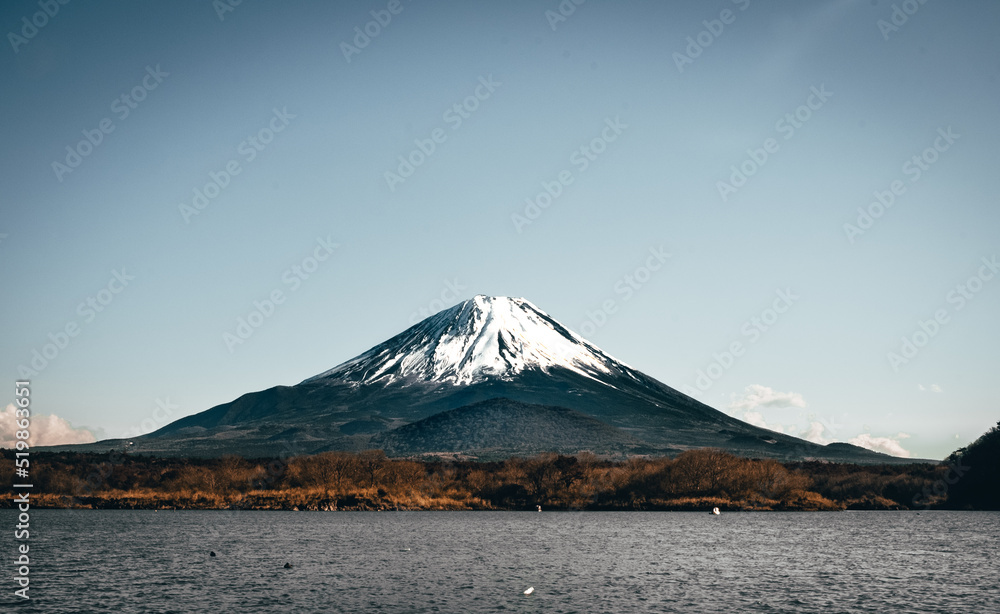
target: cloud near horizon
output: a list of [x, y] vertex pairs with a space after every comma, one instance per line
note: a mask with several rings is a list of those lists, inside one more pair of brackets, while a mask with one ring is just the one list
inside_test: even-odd
[[785, 426], [779, 423], [767, 423], [762, 412], [754, 410], [761, 408], [779, 408], [794, 407], [805, 408], [805, 402], [801, 394], [792, 392], [779, 392], [769, 387], [757, 384], [753, 384], [746, 387], [742, 395], [732, 394], [729, 406], [734, 416], [752, 425], [781, 433], [793, 434], [797, 427], [791, 426], [787, 432]]
[[[89, 430], [84, 428], [75, 428], [66, 420], [54, 415], [33, 414], [30, 418], [30, 435], [28, 442], [31, 447], [52, 445], [90, 443], [95, 442], [97, 437]], [[16, 422], [16, 408], [15, 404], [9, 404], [0, 414], [0, 448], [15, 448], [17, 440], [14, 433], [18, 430]]]
[[782, 433], [785, 433], [783, 425], [779, 424], [767, 424], [763, 416], [760, 412], [748, 411], [744, 411], [741, 417], [743, 421], [755, 426]]
[[802, 433], [798, 435], [801, 438], [820, 445], [826, 445], [835, 441], [824, 436], [827, 427], [821, 422], [817, 421], [811, 421], [808, 429]]
[[[729, 408], [735, 416], [754, 426], [792, 435], [820, 445], [826, 445], [838, 440], [827, 437], [835, 434], [821, 421], [811, 420], [808, 427], [800, 432], [798, 426], [794, 425], [787, 427], [778, 423], [771, 424], [767, 423], [762, 412], [756, 410], [760, 408], [786, 408], [790, 407], [805, 408], [806, 402], [801, 394], [793, 392], [781, 392], [769, 387], [757, 384], [753, 384], [746, 387], [741, 395], [732, 394]], [[912, 454], [901, 445], [901, 440], [909, 438], [909, 434], [901, 432], [894, 437], [875, 437], [868, 433], [862, 433], [848, 440], [852, 444], [871, 450], [903, 458], [910, 458]], [[940, 386], [933, 384], [928, 388], [918, 384], [920, 391], [943, 392]]]
[[847, 442], [873, 451], [880, 452], [903, 458], [910, 458], [912, 454], [901, 446], [900, 440], [911, 437], [906, 433], [900, 432], [894, 437], [874, 437], [868, 433], [862, 433]]
[[732, 400], [728, 408], [735, 410], [740, 410], [748, 412], [761, 407], [777, 408], [792, 407], [805, 408], [806, 404], [802, 395], [794, 392], [779, 392], [769, 387], [757, 384], [748, 385], [741, 396], [732, 395]]

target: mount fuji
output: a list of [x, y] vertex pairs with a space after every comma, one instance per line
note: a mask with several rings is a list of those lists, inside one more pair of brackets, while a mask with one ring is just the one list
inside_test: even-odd
[[[842, 462], [883, 463], [903, 460], [841, 442], [824, 446], [747, 424], [681, 393], [610, 356], [565, 327], [526, 299], [478, 296], [429, 317], [358, 356], [298, 384], [245, 394], [233, 401], [181, 419], [154, 432], [131, 440], [131, 451], [144, 454], [202, 456], [237, 454], [249, 457], [308, 454], [332, 450], [384, 449], [389, 456], [454, 455], [490, 459], [547, 452], [572, 453], [587, 451], [619, 457], [633, 455], [673, 455], [691, 448], [716, 447], [744, 456], [794, 460], [810, 458]], [[103, 449], [122, 440], [109, 440], [72, 449]]]

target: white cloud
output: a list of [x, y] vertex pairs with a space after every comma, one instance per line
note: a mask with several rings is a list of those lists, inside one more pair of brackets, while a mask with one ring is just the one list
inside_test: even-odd
[[937, 393], [941, 393], [944, 391], [943, 390], [940, 386], [936, 384], [932, 384], [931, 387], [931, 391]]
[[734, 394], [729, 408], [735, 410], [750, 411], [762, 407], [778, 408], [791, 407], [805, 408], [806, 404], [801, 394], [793, 392], [782, 392], [776, 391], [769, 387], [757, 384], [753, 384], [746, 387], [743, 394], [738, 397]]
[[751, 412], [749, 411], [742, 414], [742, 420], [754, 426], [767, 429], [774, 431], [784, 433], [784, 426], [780, 424], [767, 424], [762, 414], [758, 412]]
[[733, 415], [752, 425], [778, 432], [785, 433], [785, 427], [779, 423], [767, 423], [762, 413], [754, 410], [761, 408], [785, 408], [792, 407], [805, 408], [805, 402], [801, 394], [790, 392], [782, 392], [776, 391], [769, 387], [757, 384], [753, 384], [746, 387], [741, 395], [732, 394], [729, 409], [733, 411]]
[[824, 434], [826, 430], [826, 426], [822, 422], [816, 421], [811, 421], [809, 427], [800, 437], [808, 441], [822, 445], [826, 445], [832, 442], [833, 440], [826, 438]]
[[[28, 440], [30, 447], [53, 445], [85, 443], [91, 443], [97, 440], [94, 435], [89, 429], [75, 428], [67, 421], [54, 415], [33, 414], [30, 418], [30, 425], [29, 430], [30, 436]], [[16, 423], [16, 406], [10, 403], [0, 414], [0, 448], [14, 448], [17, 440], [14, 433], [19, 429]]]
[[924, 392], [929, 390], [934, 393], [944, 393], [942, 387], [937, 384], [931, 384], [929, 388], [928, 388], [921, 384], [918, 384], [917, 387], [919, 391]]
[[819, 418], [811, 413], [808, 417], [808, 426], [804, 427], [796, 424], [785, 425], [767, 423], [762, 412], [754, 410], [761, 408], [806, 408], [806, 403], [801, 393], [776, 391], [770, 387], [754, 384], [746, 387], [741, 395], [732, 394], [729, 407], [732, 415], [752, 425], [778, 432], [791, 434], [805, 440], [821, 445], [825, 445], [840, 440], [834, 438], [838, 430], [836, 422], [833, 418]]
[[894, 456], [905, 458], [909, 458], [912, 454], [901, 446], [900, 440], [905, 439], [911, 436], [902, 432], [893, 437], [874, 437], [870, 434], [862, 433], [847, 442], [873, 451], [885, 453]]

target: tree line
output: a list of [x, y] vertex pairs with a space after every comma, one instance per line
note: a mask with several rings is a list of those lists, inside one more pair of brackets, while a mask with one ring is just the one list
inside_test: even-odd
[[[951, 458], [948, 463], [872, 466], [811, 462], [782, 463], [774, 460], [745, 459], [713, 448], [687, 451], [674, 458], [633, 458], [617, 462], [586, 453], [571, 456], [552, 454], [490, 462], [456, 459], [390, 459], [379, 449], [356, 453], [332, 452], [286, 459], [248, 459], [236, 456], [217, 458], [156, 458], [113, 451], [107, 454], [41, 453], [31, 455], [35, 505], [50, 507], [349, 510], [397, 509], [402, 510], [461, 509], [532, 510], [539, 505], [548, 510], [706, 510], [716, 506], [726, 510], [801, 510], [970, 508], [983, 506], [968, 494], [984, 487], [996, 494], [996, 484], [966, 468], [956, 480], [956, 469], [965, 466]], [[13, 475], [14, 453], [4, 450], [0, 463], [2, 474]], [[991, 442], [1000, 440], [996, 427]]]

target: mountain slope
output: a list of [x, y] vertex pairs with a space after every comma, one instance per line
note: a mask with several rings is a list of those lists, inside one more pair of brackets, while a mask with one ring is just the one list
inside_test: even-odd
[[623, 449], [639, 453], [648, 452], [648, 446], [624, 432], [587, 415], [561, 407], [546, 406], [516, 402], [508, 399], [492, 399], [436, 414], [430, 417], [374, 436], [371, 441], [373, 447], [381, 448], [391, 455], [409, 455], [431, 453], [459, 453], [475, 455], [480, 458], [503, 459], [511, 456], [552, 452], [571, 454], [586, 451], [597, 453], [618, 453]]

